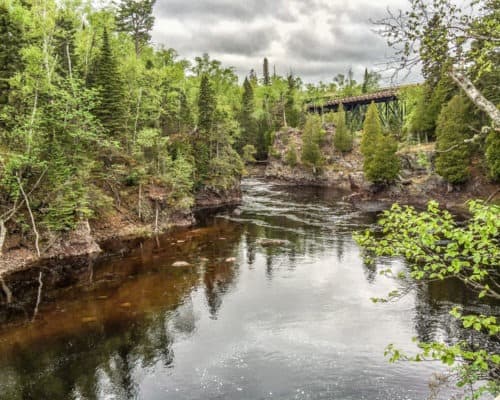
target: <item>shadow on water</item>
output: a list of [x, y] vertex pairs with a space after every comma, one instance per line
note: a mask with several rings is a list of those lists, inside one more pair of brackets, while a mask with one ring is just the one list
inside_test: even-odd
[[[234, 399], [293, 398], [391, 399], [424, 398], [427, 392], [426, 380], [435, 369], [427, 367], [401, 367], [388, 365], [382, 355], [384, 346], [392, 340], [407, 346], [412, 336], [451, 342], [464, 338], [464, 332], [447, 316], [451, 307], [458, 303], [475, 310], [482, 307], [456, 281], [419, 288], [419, 294], [397, 305], [378, 307], [369, 302], [369, 297], [385, 294], [392, 284], [379, 275], [376, 267], [364, 267], [351, 233], [374, 222], [377, 210], [361, 211], [341, 201], [343, 193], [319, 188], [292, 188], [274, 185], [257, 180], [246, 180], [244, 187], [244, 202], [236, 212], [229, 210], [217, 215], [204, 215], [197, 229], [179, 231], [153, 239], [106, 243], [109, 256], [96, 259], [64, 261], [15, 274], [7, 279], [14, 301], [9, 305], [4, 295], [0, 308], [0, 399], [164, 399]], [[279, 239], [279, 245], [266, 245], [263, 240]], [[177, 267], [172, 265], [179, 260], [188, 264]]]

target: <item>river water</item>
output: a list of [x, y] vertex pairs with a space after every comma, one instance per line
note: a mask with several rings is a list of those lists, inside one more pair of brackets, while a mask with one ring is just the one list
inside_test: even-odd
[[[341, 201], [342, 193], [318, 188], [291, 188], [254, 179], [244, 181], [244, 201], [240, 213], [228, 212], [207, 218], [194, 230], [181, 231], [154, 239], [107, 244], [112, 256], [77, 264], [61, 264], [55, 269], [42, 269], [21, 274], [12, 285], [25, 294], [11, 305], [2, 304], [0, 336], [0, 399], [346, 399], [425, 399], [429, 393], [428, 381], [440, 368], [434, 363], [389, 364], [383, 354], [385, 346], [392, 343], [409, 352], [416, 350], [411, 338], [455, 341], [462, 333], [447, 313], [453, 305], [459, 303], [476, 307], [458, 284], [426, 286], [395, 303], [375, 305], [369, 298], [384, 295], [394, 287], [394, 282], [378, 274], [378, 270], [398, 261], [385, 260], [375, 267], [366, 267], [351, 236], [353, 231], [365, 228], [375, 221], [376, 213], [369, 209], [361, 210]], [[279, 246], [265, 246], [261, 239], [287, 240]], [[176, 261], [186, 261], [191, 266], [173, 267]]]

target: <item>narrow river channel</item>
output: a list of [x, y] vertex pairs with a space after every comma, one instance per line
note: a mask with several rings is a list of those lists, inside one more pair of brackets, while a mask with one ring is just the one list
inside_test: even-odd
[[[462, 332], [447, 313], [455, 303], [469, 304], [468, 297], [458, 285], [435, 285], [410, 294], [397, 303], [373, 304], [369, 298], [384, 295], [394, 287], [394, 282], [377, 273], [384, 265], [368, 268], [362, 262], [359, 249], [351, 238], [352, 232], [365, 228], [375, 222], [374, 210], [361, 211], [341, 201], [343, 193], [319, 188], [292, 188], [249, 178], [244, 183], [244, 201], [240, 212], [228, 212], [205, 218], [196, 229], [177, 232], [157, 238], [126, 243], [109, 243], [108, 248], [114, 255], [77, 265], [60, 264], [55, 270], [41, 269], [45, 280], [36, 316], [39, 271], [24, 272], [13, 285], [23, 286], [28, 295], [1, 309], [0, 346], [0, 400], [27, 399], [46, 400], [67, 399], [332, 399], [354, 400], [425, 399], [429, 393], [428, 380], [439, 370], [437, 364], [389, 364], [383, 353], [387, 344], [394, 343], [404, 350], [414, 351], [413, 337], [454, 341]], [[283, 243], [271, 245], [261, 239], [281, 239]], [[190, 266], [172, 266], [181, 260]]]

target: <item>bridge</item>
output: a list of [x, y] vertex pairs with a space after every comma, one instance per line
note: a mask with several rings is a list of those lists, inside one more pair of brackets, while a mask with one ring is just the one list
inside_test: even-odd
[[384, 125], [401, 127], [406, 113], [406, 105], [404, 101], [400, 101], [399, 94], [400, 90], [411, 85], [406, 85], [382, 89], [376, 92], [341, 98], [331, 99], [326, 101], [321, 104], [308, 104], [307, 107], [308, 112], [317, 113], [322, 114], [326, 112], [337, 112], [341, 103], [346, 113], [347, 124], [354, 130], [357, 130], [361, 128], [368, 105], [373, 102], [377, 104], [382, 121]]

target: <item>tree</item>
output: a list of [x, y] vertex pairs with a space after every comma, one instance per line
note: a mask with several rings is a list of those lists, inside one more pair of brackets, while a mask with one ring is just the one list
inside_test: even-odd
[[124, 113], [124, 98], [123, 83], [118, 68], [117, 62], [112, 50], [108, 34], [107, 28], [103, 29], [102, 42], [100, 54], [96, 64], [96, 70], [93, 77], [93, 86], [98, 90], [99, 104], [95, 110], [95, 114], [99, 119], [103, 126], [110, 134], [116, 138], [122, 134]]
[[366, 178], [371, 182], [378, 184], [388, 184], [394, 181], [397, 177], [399, 172], [400, 166], [399, 158], [396, 154], [398, 147], [397, 142], [388, 135], [381, 135], [375, 145], [373, 153], [368, 160], [365, 160], [363, 168]]
[[379, 82], [381, 78], [380, 74], [374, 71], [369, 71], [366, 67], [365, 69], [361, 91], [363, 93], [368, 93], [377, 90], [379, 87]]
[[216, 107], [216, 101], [214, 93], [210, 79], [207, 74], [202, 74], [201, 81], [199, 90], [198, 101], [198, 127], [201, 132], [205, 134], [209, 134], [212, 130], [213, 126]]
[[263, 81], [265, 86], [269, 86], [271, 82], [269, 71], [269, 67], [268, 60], [267, 58], [264, 58], [263, 67]]
[[463, 141], [471, 137], [469, 125], [470, 117], [470, 106], [463, 96], [456, 95], [450, 101], [442, 110], [438, 118], [436, 133], [437, 137], [436, 149], [437, 153], [436, 162], [436, 172], [450, 183], [457, 184], [465, 182], [469, 176], [469, 168], [471, 152], [470, 146]]
[[240, 121], [241, 132], [240, 143], [240, 150], [245, 144], [252, 144], [255, 148], [258, 146], [257, 139], [257, 125], [254, 116], [255, 109], [254, 96], [252, 85], [246, 77], [243, 86], [243, 91], [241, 103], [242, 103], [241, 108], [239, 121]]
[[296, 96], [297, 84], [296, 78], [291, 74], [287, 78], [288, 88], [287, 86], [286, 99], [285, 106], [286, 124], [293, 127], [297, 127], [299, 124], [300, 116], [300, 112], [297, 107], [295, 97]]
[[383, 135], [381, 122], [377, 106], [372, 102], [368, 108], [364, 123], [363, 134], [361, 144], [361, 151], [364, 157], [363, 168], [366, 178], [373, 183], [382, 184], [387, 184], [393, 181], [397, 176], [399, 172], [399, 160], [396, 154], [397, 148], [397, 144], [391, 137]]
[[286, 164], [292, 167], [292, 168], [296, 166], [298, 162], [297, 150], [295, 144], [291, 143], [289, 146], [285, 155], [285, 160]]
[[374, 152], [374, 148], [382, 135], [382, 125], [379, 114], [376, 104], [372, 102], [367, 110], [363, 127], [363, 133], [361, 143], [361, 151], [366, 161]]
[[314, 114], [312, 115], [308, 115], [306, 121], [303, 131], [302, 138], [302, 152], [301, 159], [304, 164], [312, 167], [314, 173], [316, 172], [318, 167], [320, 167], [322, 160], [320, 145], [324, 134], [322, 127], [321, 116]]
[[[396, 257], [405, 259], [409, 268], [393, 272], [384, 262], [384, 274], [394, 278], [401, 285], [398, 289], [391, 292], [387, 298], [374, 299], [375, 302], [394, 301], [430, 282], [437, 280], [459, 280], [470, 290], [478, 294], [479, 298], [489, 298], [497, 302], [500, 298], [500, 269], [500, 248], [498, 244], [498, 235], [500, 231], [499, 207], [471, 200], [468, 205], [471, 218], [464, 223], [456, 220], [449, 211], [440, 210], [436, 202], [429, 202], [426, 211], [417, 211], [412, 207], [401, 207], [395, 203], [390, 210], [384, 212], [378, 223], [378, 229], [369, 230], [355, 235], [355, 239], [365, 250], [365, 263], [373, 265], [379, 257]], [[392, 361], [407, 360], [421, 362], [429, 360], [438, 360], [453, 369], [456, 384], [470, 395], [467, 399], [480, 399], [484, 393], [490, 393], [494, 397], [500, 394], [500, 356], [484, 345], [484, 341], [475, 339], [480, 335], [485, 335], [495, 339], [500, 332], [500, 327], [496, 317], [479, 314], [464, 315], [460, 310], [455, 308], [449, 311], [469, 332], [470, 340], [450, 344], [438, 342], [418, 342], [420, 352], [414, 356], [406, 355], [392, 345], [388, 346], [386, 353]]]
[[[399, 70], [410, 69], [422, 61], [427, 64], [426, 70], [430, 70], [430, 66], [440, 64], [445, 59], [449, 66], [447, 73], [464, 92], [471, 101], [490, 118], [494, 129], [500, 130], [500, 110], [478, 90], [473, 81], [475, 77], [471, 76], [471, 72], [478, 71], [476, 74], [494, 67], [490, 54], [494, 52], [500, 40], [500, 32], [498, 28], [498, 0], [470, 0], [467, 7], [460, 7], [451, 0], [410, 0], [411, 10], [403, 12], [394, 13], [390, 11], [388, 17], [376, 22], [380, 28], [379, 32], [382, 36], [386, 37], [390, 46], [396, 49], [395, 59]], [[425, 29], [431, 20], [438, 24], [439, 29]], [[478, 41], [482, 42], [478, 49], [475, 45]]]
[[341, 104], [337, 113], [335, 134], [333, 140], [334, 148], [343, 153], [351, 151], [353, 144], [353, 140], [352, 133], [347, 129], [346, 122], [345, 112], [342, 104]]
[[209, 164], [212, 152], [211, 145], [211, 139], [214, 127], [216, 109], [217, 105], [213, 89], [208, 74], [202, 74], [198, 97], [198, 131], [194, 140], [193, 147], [193, 155], [196, 165], [197, 183], [200, 184], [206, 179], [209, 173]]
[[76, 30], [73, 19], [68, 9], [67, 11], [59, 13], [56, 19], [56, 30], [54, 36], [54, 44], [56, 55], [58, 59], [57, 68], [57, 72], [63, 77], [72, 75], [75, 64], [76, 66], [75, 51], [75, 36]]
[[10, 86], [9, 79], [13, 77], [16, 72], [22, 68], [22, 57], [20, 51], [24, 43], [24, 37], [23, 26], [20, 18], [16, 17], [6, 3], [2, 2], [0, 5], [0, 88], [0, 106], [7, 104], [10, 90]]
[[500, 134], [497, 133], [499, 132], [491, 131], [486, 140], [486, 160], [489, 171], [489, 174], [492, 180], [496, 181], [500, 181]]
[[121, 0], [118, 6], [117, 21], [117, 26], [120, 31], [130, 34], [132, 36], [134, 43], [136, 56], [137, 54], [138, 57], [142, 49], [151, 39], [151, 35], [150, 33], [153, 27], [155, 19], [153, 15], [153, 8], [156, 0]]

